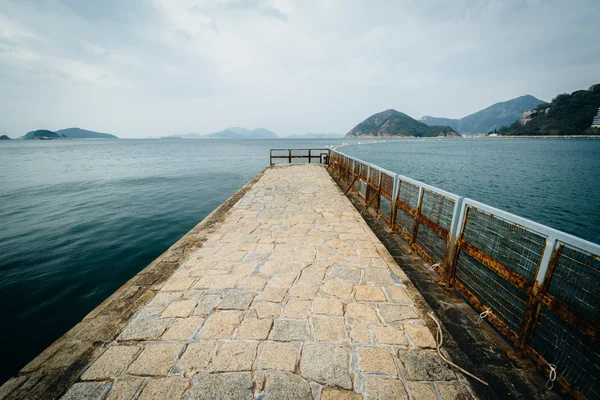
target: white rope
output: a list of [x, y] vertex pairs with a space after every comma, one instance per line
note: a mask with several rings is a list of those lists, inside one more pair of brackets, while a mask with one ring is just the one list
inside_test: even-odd
[[431, 272], [437, 270], [435, 269], [440, 267], [439, 263], [436, 263], [432, 265], [427, 269], [427, 272]]
[[480, 313], [478, 317], [477, 324], [480, 324], [482, 320], [488, 317], [492, 312], [491, 310], [486, 308], [486, 310]]
[[549, 374], [549, 378], [547, 382], [546, 381], [546, 386], [547, 390], [551, 390], [552, 389], [557, 376], [556, 370], [557, 366], [553, 364], [549, 364], [550, 371]]
[[441, 327], [441, 325], [432, 312], [429, 312], [428, 315], [433, 319], [437, 326], [436, 339], [436, 343], [437, 353], [440, 358], [445, 362], [450, 365], [456, 368], [465, 374], [469, 376], [487, 386], [490, 386], [487, 382], [467, 371], [463, 368], [455, 364], [446, 358], [441, 352], [441, 347], [443, 344], [443, 333]]

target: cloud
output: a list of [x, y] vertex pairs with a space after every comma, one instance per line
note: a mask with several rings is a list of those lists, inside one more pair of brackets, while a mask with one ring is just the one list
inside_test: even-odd
[[74, 125], [130, 136], [160, 135], [175, 132], [209, 132], [235, 125], [254, 127], [262, 126], [283, 134], [311, 131], [344, 132], [374, 112], [393, 107], [415, 117], [430, 115], [460, 117], [496, 102], [529, 93], [546, 100], [559, 93], [584, 88], [597, 82], [600, 59], [595, 38], [600, 37], [600, 27], [591, 12], [596, 0], [564, 2], [557, 0], [412, 0], [375, 2], [363, 0], [203, 0], [177, 0], [83, 2], [76, 0], [41, 0], [35, 3], [10, 0], [0, 7], [0, 89], [7, 95], [0, 98], [0, 105], [9, 117], [0, 121], [0, 129], [17, 136], [40, 125], [57, 128]]

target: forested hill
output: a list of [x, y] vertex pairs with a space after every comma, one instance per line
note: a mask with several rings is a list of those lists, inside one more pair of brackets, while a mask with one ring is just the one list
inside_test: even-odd
[[534, 108], [529, 121], [518, 121], [507, 127], [500, 129], [497, 133], [504, 136], [549, 136], [600, 135], [600, 129], [591, 128], [592, 122], [600, 106], [600, 84], [596, 84], [585, 90], [576, 91], [570, 94], [561, 94], [555, 97], [550, 104], [546, 103], [541, 104]]
[[356, 126], [346, 134], [345, 138], [356, 137], [456, 137], [460, 136], [450, 127], [446, 126], [429, 126], [424, 123], [420, 122], [401, 112], [390, 109], [371, 116]]

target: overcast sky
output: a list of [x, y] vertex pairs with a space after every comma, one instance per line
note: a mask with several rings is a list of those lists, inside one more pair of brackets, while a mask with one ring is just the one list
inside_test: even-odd
[[426, 115], [459, 118], [495, 103], [528, 93], [544, 100], [600, 82], [600, 45], [599, 0], [393, 0], [389, 1], [319, 0], [93, 0], [0, 0], [0, 132], [15, 138], [35, 129], [59, 129], [73, 126], [116, 134], [121, 137], [142, 137], [191, 132], [210, 133], [230, 126], [263, 127], [283, 135], [310, 132], [344, 133], [372, 114], [392, 107], [416, 118]]

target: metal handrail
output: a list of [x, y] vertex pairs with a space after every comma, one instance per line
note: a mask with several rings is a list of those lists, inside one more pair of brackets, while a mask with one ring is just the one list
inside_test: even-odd
[[[319, 162], [327, 164], [330, 153], [330, 149], [326, 148], [295, 148], [293, 149], [270, 149], [270, 166], [274, 165], [273, 160], [276, 159], [288, 159], [288, 163], [292, 164], [292, 160], [297, 159], [308, 159], [308, 163], [312, 163], [312, 159], [319, 159]], [[294, 155], [292, 151], [308, 151], [308, 155]], [[273, 155], [273, 152], [277, 152], [280, 151], [284, 151], [288, 153], [287, 155]], [[312, 154], [313, 151], [320, 152], [317, 154]], [[325, 160], [323, 157], [325, 154]]]

